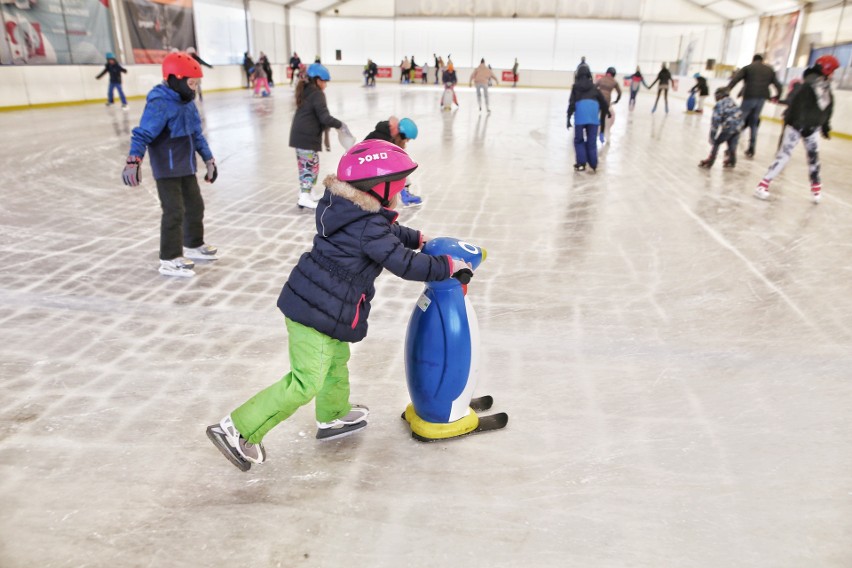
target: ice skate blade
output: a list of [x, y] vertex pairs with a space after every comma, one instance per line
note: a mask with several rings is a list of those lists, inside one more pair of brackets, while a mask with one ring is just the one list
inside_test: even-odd
[[214, 261], [219, 260], [218, 253], [210, 254], [206, 255], [201, 253], [195, 254], [189, 249], [184, 249], [184, 257], [191, 260], [210, 261]]
[[354, 424], [332, 429], [318, 429], [316, 435], [316, 439], [324, 441], [342, 438], [353, 434], [366, 427], [368, 423], [365, 419], [362, 421]]
[[[505, 412], [487, 416], [479, 416], [471, 407], [471, 412], [456, 421], [447, 423], [435, 423], [426, 421], [417, 414], [412, 404], [410, 403], [401, 417], [408, 422], [411, 429], [413, 438], [422, 442], [431, 442], [455, 439], [470, 435], [503, 428], [508, 424], [508, 416]], [[486, 404], [489, 397], [480, 397], [476, 402]]]
[[455, 436], [442, 438], [429, 438], [412, 431], [412, 438], [421, 442], [435, 442], [445, 440], [452, 440], [476, 434], [502, 429], [508, 424], [508, 416], [505, 412], [492, 415], [484, 416], [479, 417], [479, 423], [475, 429]]
[[251, 467], [251, 463], [233, 454], [225, 438], [225, 434], [218, 425], [209, 425], [206, 431], [208, 437], [224, 456], [235, 466], [243, 472], [249, 471]]
[[469, 404], [470, 408], [476, 412], [479, 412], [489, 410], [493, 405], [494, 401], [493, 397], [489, 395], [483, 396], [471, 399]]
[[193, 278], [196, 274], [194, 270], [188, 269], [180, 269], [176, 270], [166, 269], [162, 268], [159, 268], [159, 273], [165, 276], [175, 277], [182, 278]]

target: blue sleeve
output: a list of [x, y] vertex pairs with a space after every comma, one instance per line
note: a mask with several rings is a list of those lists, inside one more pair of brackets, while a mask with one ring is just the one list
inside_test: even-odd
[[192, 136], [196, 150], [201, 156], [204, 162], [206, 162], [214, 157], [213, 156], [202, 130], [200, 117], [196, 105], [189, 103], [192, 107], [194, 128]]
[[139, 126], [133, 129], [131, 139], [131, 145], [129, 154], [133, 156], [144, 157], [147, 148], [153, 140], [157, 138], [164, 129], [167, 123], [167, 108], [165, 103], [161, 100], [155, 100], [147, 103], [144, 109]]

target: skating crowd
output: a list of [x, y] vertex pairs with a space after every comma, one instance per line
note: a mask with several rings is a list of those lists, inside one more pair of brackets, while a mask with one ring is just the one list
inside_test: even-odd
[[[324, 93], [332, 77], [318, 57], [307, 67], [295, 52], [289, 62], [290, 84], [295, 83], [296, 110], [291, 124], [289, 144], [295, 151], [298, 168], [298, 208], [315, 211], [317, 232], [311, 250], [303, 254], [284, 285], [278, 303], [288, 328], [291, 371], [206, 429], [209, 438], [228, 460], [244, 471], [266, 459], [263, 437], [276, 425], [314, 399], [318, 439], [335, 438], [353, 433], [367, 425], [368, 408], [350, 402], [348, 371], [349, 344], [365, 338], [376, 277], [385, 269], [404, 279], [427, 282], [446, 280], [472, 267], [459, 259], [418, 252], [428, 240], [424, 233], [398, 224], [396, 208], [422, 205], [423, 200], [410, 192], [409, 179], [418, 166], [405, 151], [408, 143], [418, 137], [418, 126], [409, 118], [390, 117], [378, 123], [360, 144], [344, 123], [330, 114]], [[124, 183], [133, 187], [140, 183], [142, 162], [147, 152], [162, 209], [160, 233], [160, 274], [176, 277], [193, 277], [195, 261], [216, 261], [218, 250], [204, 239], [204, 205], [196, 175], [198, 153], [205, 167], [204, 182], [214, 183], [218, 176], [217, 163], [203, 133], [195, 97], [200, 98], [201, 65], [209, 66], [191, 49], [167, 55], [162, 64], [163, 81], [149, 92], [139, 126], [133, 129], [130, 151], [122, 173]], [[840, 63], [830, 54], [818, 58], [784, 96], [774, 70], [756, 54], [752, 63], [739, 70], [726, 86], [716, 89], [709, 135], [710, 153], [698, 166], [711, 169], [723, 144], [725, 148], [723, 167], [735, 168], [740, 134], [749, 129], [748, 158], [754, 157], [762, 107], [767, 99], [786, 105], [782, 138], [776, 156], [754, 192], [759, 199], [770, 198], [769, 185], [784, 168], [799, 140], [803, 142], [807, 153], [812, 201], [818, 203], [821, 197], [818, 137], [829, 138], [833, 99], [830, 79]], [[584, 56], [576, 69], [567, 107], [567, 129], [574, 129], [575, 171], [595, 173], [599, 167], [598, 146], [610, 143], [616, 106], [623, 94], [613, 66], [595, 80]], [[413, 56], [400, 62], [400, 83], [428, 82], [430, 70], [444, 86], [439, 106], [446, 111], [459, 106], [454, 86], [459, 82], [452, 59], [433, 55], [433, 66], [417, 66]], [[668, 92], [676, 83], [664, 63], [649, 86], [639, 68], [625, 79], [632, 112], [641, 86], [658, 89], [651, 113], [656, 112], [662, 97], [664, 112], [669, 113]], [[274, 83], [270, 61], [262, 52], [256, 61], [244, 53], [246, 88], [253, 88], [255, 96], [269, 96]], [[324, 192], [318, 199], [312, 194], [319, 174], [319, 154], [323, 146], [329, 151], [329, 129], [335, 129], [346, 151], [333, 174], [323, 180]], [[470, 76], [480, 111], [491, 112], [488, 88], [500, 82], [483, 57]], [[122, 67], [110, 52], [101, 76], [109, 74], [108, 106], [113, 104], [113, 92], [117, 90], [124, 109], [128, 105], [121, 86]], [[707, 80], [696, 72], [687, 105], [688, 111], [701, 113], [709, 91]], [[370, 59], [364, 67], [364, 87], [374, 87], [379, 67]], [[743, 102], [738, 106], [730, 93], [741, 81]], [[517, 58], [512, 69], [513, 88], [519, 79]]]

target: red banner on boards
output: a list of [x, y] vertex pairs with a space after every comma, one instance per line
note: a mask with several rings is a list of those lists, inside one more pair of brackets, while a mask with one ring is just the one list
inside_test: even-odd
[[379, 78], [392, 78], [392, 67], [378, 67], [376, 77]]
[[515, 81], [515, 76], [510, 69], [509, 71], [503, 70], [501, 76], [501, 80], [505, 82], [511, 82]]

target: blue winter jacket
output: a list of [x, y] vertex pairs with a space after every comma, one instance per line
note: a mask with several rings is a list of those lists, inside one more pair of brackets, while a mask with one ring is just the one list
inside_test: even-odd
[[567, 113], [569, 123], [573, 114], [575, 117], [574, 124], [578, 126], [591, 124], [598, 125], [602, 123], [605, 117], [609, 112], [609, 106], [604, 96], [593, 83], [589, 73], [578, 72], [578, 75], [572, 88]]
[[279, 297], [278, 306], [285, 316], [340, 341], [357, 342], [366, 337], [370, 303], [375, 294], [374, 282], [384, 268], [404, 279], [418, 281], [445, 280], [451, 276], [451, 259], [446, 256], [433, 256], [412, 250], [420, 247], [421, 232], [396, 224], [396, 212], [381, 207], [375, 198], [329, 175], [325, 180], [326, 190], [316, 209], [316, 233], [311, 250], [303, 254], [292, 271]]
[[178, 93], [163, 83], [154, 87], [148, 94], [145, 108], [139, 126], [132, 130], [130, 155], [143, 158], [147, 147], [150, 151], [150, 160], [154, 179], [181, 177], [195, 174], [197, 170], [195, 152], [199, 153], [205, 162], [214, 157], [203, 135], [200, 118], [195, 103], [182, 101]]

